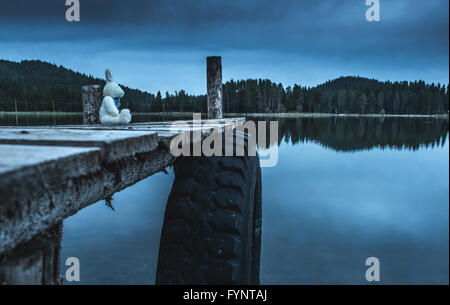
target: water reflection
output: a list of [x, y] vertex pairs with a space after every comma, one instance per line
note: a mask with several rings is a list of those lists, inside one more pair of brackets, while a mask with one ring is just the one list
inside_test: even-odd
[[[287, 119], [278, 119], [279, 128], [278, 143], [269, 143], [273, 145], [284, 143], [290, 143], [294, 145], [312, 142], [337, 151], [346, 151], [353, 152], [375, 148], [388, 149], [405, 149], [416, 150], [422, 147], [427, 147], [443, 146], [446, 141], [449, 130], [449, 121], [444, 119], [425, 118], [421, 119], [409, 118], [337, 118], [309, 118]], [[269, 130], [267, 129], [267, 139], [269, 139]], [[269, 119], [266, 119], [266, 125], [268, 126]], [[268, 148], [269, 144], [268, 142], [265, 148]]]
[[48, 113], [24, 114], [6, 113], [8, 114], [0, 114], [0, 126], [42, 126], [65, 125], [78, 125], [82, 124], [82, 114], [58, 114], [56, 115]]

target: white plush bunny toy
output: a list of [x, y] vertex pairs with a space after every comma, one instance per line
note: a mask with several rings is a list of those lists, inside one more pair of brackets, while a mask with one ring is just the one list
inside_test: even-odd
[[104, 96], [100, 110], [100, 122], [103, 124], [126, 124], [131, 122], [131, 114], [129, 109], [124, 109], [119, 112], [118, 108], [120, 105], [120, 98], [124, 97], [124, 92], [119, 85], [112, 81], [112, 76], [110, 71], [106, 69], [105, 73], [106, 79], [106, 84], [103, 90], [103, 94]]

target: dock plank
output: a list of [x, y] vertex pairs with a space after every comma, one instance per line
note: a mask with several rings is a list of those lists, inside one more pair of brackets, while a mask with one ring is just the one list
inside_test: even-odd
[[138, 153], [151, 151], [155, 149], [158, 145], [156, 132], [147, 131], [133, 131], [111, 130], [68, 129], [50, 128], [31, 129], [26, 128], [0, 129], [0, 144], [40, 145], [57, 146], [99, 147], [102, 151], [103, 156], [106, 162], [114, 161]]
[[0, 212], [0, 253], [13, 249], [16, 245], [25, 242], [83, 208], [109, 196], [173, 164], [175, 158], [170, 152], [170, 141], [184, 131], [201, 131], [202, 139], [215, 128], [222, 129], [226, 126], [233, 126], [245, 122], [244, 118], [221, 119], [218, 123], [211, 120], [202, 120], [200, 126], [193, 125], [193, 121], [185, 121], [174, 129], [171, 122], [148, 122], [125, 125], [80, 125], [64, 126], [0, 127]]
[[[58, 218], [62, 220], [64, 216], [69, 216], [68, 211], [77, 204], [71, 201], [70, 193], [62, 198], [59, 194], [69, 189], [74, 185], [70, 182], [82, 177], [87, 177], [100, 171], [102, 166], [100, 148], [95, 148], [19, 145], [0, 144], [0, 253], [6, 249], [10, 249], [19, 242], [28, 240], [41, 230], [56, 222]], [[34, 200], [43, 197], [47, 200]]]
[[[114, 194], [171, 165], [175, 158], [165, 149], [156, 149], [152, 151], [106, 164], [98, 162], [89, 163], [91, 159], [62, 163], [53, 161], [35, 166], [16, 167], [17, 171], [6, 169], [0, 176], [1, 181], [0, 188], [0, 257], [20, 244], [29, 241], [36, 235], [44, 231], [87, 206]], [[95, 172], [86, 175], [82, 172], [77, 172], [77, 168], [82, 166]], [[70, 174], [74, 168], [77, 175]], [[30, 148], [35, 148], [35, 146], [26, 146]], [[95, 150], [100, 148], [90, 148]]]
[[50, 165], [55, 170], [61, 170], [53, 174], [60, 178], [75, 177], [88, 174], [99, 170], [100, 166], [100, 148], [69, 147], [47, 146], [13, 145], [5, 144], [0, 144], [0, 180], [5, 181], [5, 175], [14, 172], [27, 171], [29, 174], [29, 169], [35, 168], [42, 172], [46, 171], [43, 167]]

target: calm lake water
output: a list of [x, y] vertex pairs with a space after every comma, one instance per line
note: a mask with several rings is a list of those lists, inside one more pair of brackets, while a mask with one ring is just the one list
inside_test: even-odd
[[[275, 168], [262, 168], [263, 196], [263, 223], [261, 265], [261, 284], [365, 284], [366, 258], [375, 256], [380, 260], [381, 284], [449, 284], [449, 145], [447, 140], [449, 128], [448, 120], [426, 119], [414, 119], [320, 118], [316, 119], [279, 119], [279, 137], [278, 141], [279, 159]], [[81, 284], [154, 284], [161, 231], [165, 206], [174, 178], [173, 172], [169, 169], [168, 174], [158, 173], [113, 196], [114, 211], [105, 206], [104, 201], [91, 205], [64, 221], [61, 255], [61, 271], [67, 270], [64, 264], [67, 257], [78, 257], [81, 265]]]

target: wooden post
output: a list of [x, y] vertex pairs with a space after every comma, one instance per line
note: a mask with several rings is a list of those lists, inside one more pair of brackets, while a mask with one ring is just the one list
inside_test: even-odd
[[102, 100], [102, 91], [100, 85], [89, 85], [82, 87], [82, 92], [83, 114], [83, 124], [87, 125], [94, 124], [100, 124], [99, 115], [99, 111], [101, 106]]
[[16, 126], [19, 126], [18, 120], [17, 107], [17, 103], [16, 99], [14, 100], [15, 106], [15, 114], [16, 122]]
[[30, 242], [20, 245], [11, 252], [4, 256], [0, 268], [0, 283], [8, 285], [56, 285], [61, 284], [60, 269], [60, 255], [62, 235], [62, 223], [58, 223], [46, 231], [35, 236]]
[[54, 100], [52, 100], [53, 116], [53, 121], [55, 127], [56, 125], [56, 117], [55, 108], [55, 104]]
[[207, 57], [207, 99], [208, 115], [208, 119], [219, 119], [223, 118], [222, 103], [222, 71], [221, 56], [214, 56], [212, 57]]

